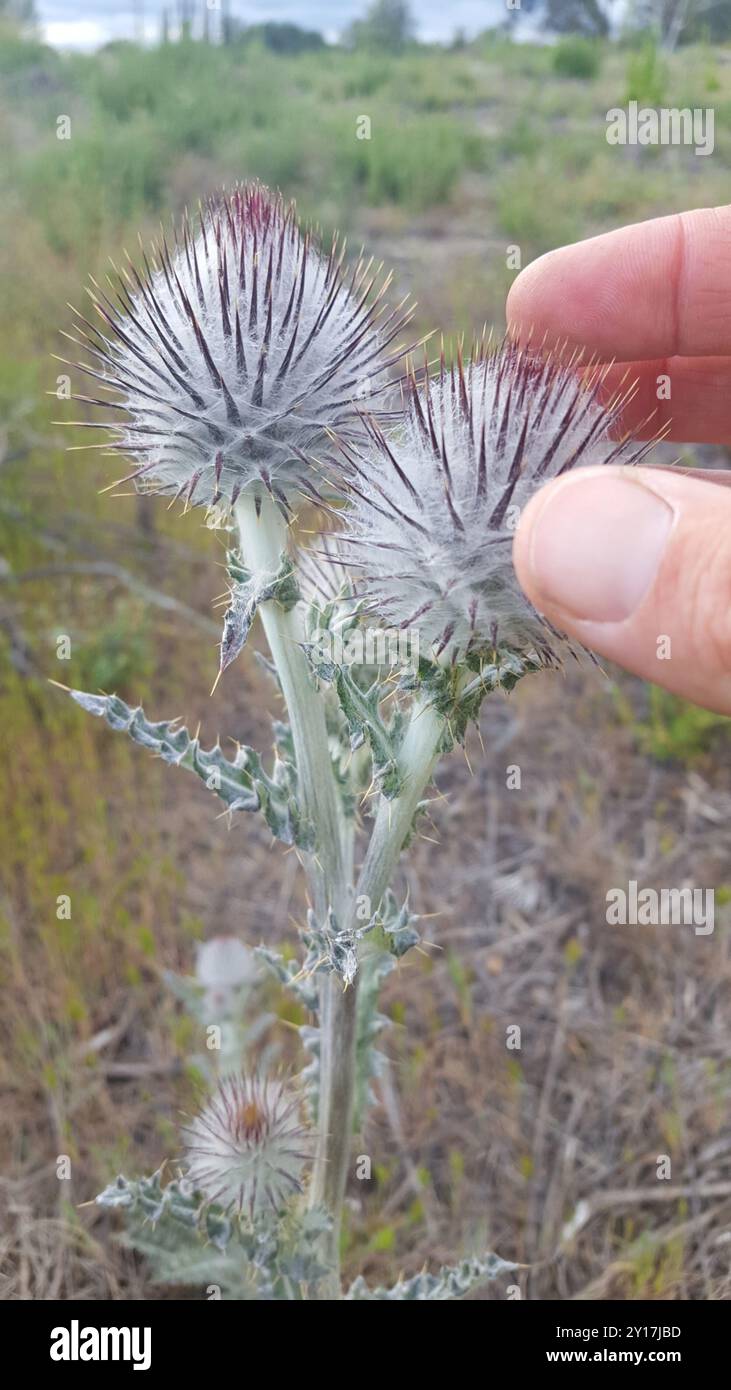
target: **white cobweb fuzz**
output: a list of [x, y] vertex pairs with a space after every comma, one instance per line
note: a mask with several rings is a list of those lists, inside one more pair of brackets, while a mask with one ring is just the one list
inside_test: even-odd
[[109, 429], [114, 439], [110, 447], [136, 464], [132, 477], [138, 489], [166, 494], [206, 508], [232, 506], [241, 494], [271, 495], [286, 509], [296, 494], [317, 495], [320, 478], [311, 455], [332, 428], [348, 439], [360, 428], [355, 402], [373, 402], [386, 381], [388, 370], [403, 354], [394, 342], [412, 314], [405, 302], [391, 309], [384, 298], [390, 282], [370, 260], [345, 266], [345, 245], [334, 238], [328, 251], [322, 250], [314, 233], [299, 226], [294, 207], [256, 182], [209, 200], [194, 225], [186, 216], [171, 248], [163, 232], [138, 271], [131, 262], [109, 284], [111, 295], [92, 281], [93, 323], [79, 314], [75, 342], [88, 356], [76, 365], [99, 385], [106, 397], [79, 396], [74, 399], [124, 412], [120, 421], [88, 427]]
[[188, 1179], [210, 1200], [229, 1210], [234, 1209], [253, 1217], [265, 1209], [279, 1213], [292, 1195], [301, 1191], [304, 1170], [312, 1156], [312, 1133], [303, 1116], [303, 1098], [281, 1081], [241, 1075], [224, 1079], [205, 1106], [183, 1130]]
[[629, 396], [618, 394], [602, 403], [603, 372], [577, 373], [574, 364], [540, 357], [508, 343], [493, 352], [483, 343], [464, 367], [461, 361], [420, 382], [410, 370], [402, 386], [402, 409], [386, 433], [374, 419], [366, 421], [368, 441], [365, 446], [340, 445], [351, 471], [350, 502], [337, 543], [365, 601], [365, 611], [391, 627], [418, 631], [420, 652], [454, 661], [501, 648], [546, 666], [560, 664], [560, 649], [569, 645], [525, 598], [514, 571], [511, 544], [521, 510], [542, 482], [588, 463], [636, 463], [652, 445], [632, 446], [610, 438]]

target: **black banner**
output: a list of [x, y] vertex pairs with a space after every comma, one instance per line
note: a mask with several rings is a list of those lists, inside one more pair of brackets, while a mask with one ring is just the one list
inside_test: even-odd
[[[72, 1376], [75, 1384], [98, 1384], [96, 1373], [144, 1377], [147, 1381], [182, 1369], [188, 1378], [199, 1372], [208, 1382], [220, 1372], [238, 1366], [242, 1376], [282, 1344], [272, 1340], [265, 1307], [213, 1300], [186, 1301], [0, 1304], [0, 1334], [8, 1357], [15, 1352], [24, 1372], [43, 1372], [44, 1384]], [[475, 1338], [475, 1350], [487, 1365], [496, 1365], [498, 1355], [515, 1371], [598, 1367], [633, 1371], [638, 1368], [700, 1368], [725, 1355], [728, 1339], [728, 1308], [721, 1303], [614, 1302], [583, 1304], [516, 1301], [503, 1304], [493, 1301], [464, 1305], [459, 1316], [460, 1352], [471, 1333]], [[329, 1340], [394, 1324], [373, 1324], [373, 1310], [362, 1325], [357, 1313], [318, 1324], [318, 1312], [310, 1304], [306, 1324], [295, 1319], [294, 1335], [321, 1335]], [[289, 1313], [285, 1305], [269, 1304], [281, 1332], [290, 1333]], [[420, 1343], [414, 1340], [414, 1324], [400, 1325], [409, 1332], [409, 1357], [418, 1363]], [[433, 1322], [424, 1327], [424, 1338], [432, 1339], [435, 1329]], [[290, 1353], [297, 1356], [295, 1341]]]

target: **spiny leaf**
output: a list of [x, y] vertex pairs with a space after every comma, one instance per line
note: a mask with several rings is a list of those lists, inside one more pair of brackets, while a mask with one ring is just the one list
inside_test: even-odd
[[390, 1288], [381, 1286], [371, 1290], [360, 1276], [351, 1286], [345, 1297], [351, 1301], [443, 1301], [460, 1299], [493, 1279], [500, 1274], [515, 1269], [515, 1264], [503, 1260], [494, 1254], [490, 1253], [484, 1256], [468, 1258], [453, 1266], [444, 1266], [435, 1275], [424, 1271], [410, 1279], [401, 1281]]
[[367, 692], [362, 689], [347, 667], [342, 666], [337, 668], [334, 679], [342, 711], [348, 726], [352, 751], [361, 746], [367, 736], [371, 750], [374, 782], [389, 800], [399, 796], [402, 784], [397, 762], [397, 741], [382, 719], [379, 708], [384, 693], [381, 681], [377, 679]]
[[230, 1218], [215, 1205], [207, 1202], [184, 1178], [162, 1185], [162, 1168], [151, 1176], [130, 1181], [120, 1176], [97, 1197], [97, 1204], [123, 1210], [126, 1228], [121, 1241], [145, 1256], [155, 1282], [194, 1286], [217, 1284], [225, 1299], [300, 1301], [327, 1272], [319, 1257], [320, 1239], [330, 1220], [319, 1207], [303, 1212], [291, 1207], [279, 1218], [266, 1213], [252, 1222], [242, 1218]]
[[188, 1230], [197, 1230], [203, 1240], [209, 1240], [220, 1252], [225, 1250], [233, 1234], [233, 1224], [222, 1210], [209, 1202], [184, 1179], [172, 1181], [162, 1186], [163, 1167], [149, 1176], [130, 1181], [121, 1175], [95, 1198], [99, 1206], [121, 1208], [155, 1225], [165, 1216]]
[[400, 907], [395, 896], [389, 888], [385, 894], [379, 910], [358, 933], [363, 936], [372, 931], [380, 929], [383, 934], [383, 938], [391, 955], [398, 960], [422, 939], [414, 924], [419, 920], [418, 916], [410, 911], [408, 897]]
[[286, 960], [280, 952], [264, 946], [256, 947], [254, 953], [264, 963], [271, 973], [309, 1012], [316, 1013], [318, 1006], [318, 991], [313, 979], [299, 964], [296, 960]]
[[179, 721], [149, 722], [141, 707], [132, 708], [117, 696], [101, 696], [71, 689], [71, 697], [89, 713], [105, 719], [112, 729], [128, 733], [134, 742], [153, 751], [166, 762], [193, 771], [209, 790], [216, 792], [230, 812], [261, 810], [272, 833], [287, 845], [296, 844], [305, 849], [312, 849], [314, 842], [313, 830], [309, 821], [301, 815], [297, 802], [297, 777], [293, 764], [276, 756], [271, 775], [264, 770], [260, 757], [253, 749], [241, 744], [233, 760], [227, 759], [218, 744], [206, 751]]
[[377, 1039], [391, 1021], [378, 1007], [381, 985], [403, 955], [421, 939], [413, 924], [419, 919], [410, 912], [408, 900], [400, 907], [390, 888], [385, 895], [380, 909], [366, 925], [356, 931], [359, 940], [372, 934], [370, 948], [363, 952], [360, 967], [356, 1045], [357, 1072], [356, 1076], [355, 1125], [357, 1129], [368, 1105], [375, 1099], [371, 1086], [372, 1079], [382, 1074], [386, 1064], [386, 1058], [376, 1045]]

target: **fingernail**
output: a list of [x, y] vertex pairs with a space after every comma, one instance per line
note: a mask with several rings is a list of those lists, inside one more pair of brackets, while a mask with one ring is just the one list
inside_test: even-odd
[[593, 473], [584, 477], [579, 472], [549, 492], [532, 525], [529, 546], [529, 561], [534, 581], [547, 606], [560, 608], [575, 618], [597, 622], [619, 622], [629, 617], [637, 608], [655, 578], [672, 525], [673, 510], [661, 497], [635, 481]]

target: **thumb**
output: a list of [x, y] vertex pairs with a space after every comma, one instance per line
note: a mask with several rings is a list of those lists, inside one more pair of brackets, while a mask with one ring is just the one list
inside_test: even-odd
[[523, 512], [514, 540], [514, 561], [519, 581], [532, 604], [556, 626], [586, 646], [644, 678], [712, 710], [731, 715], [731, 491], [729, 474], [719, 473], [718, 482], [698, 479], [684, 472], [654, 468], [587, 467], [550, 482], [533, 497]]

